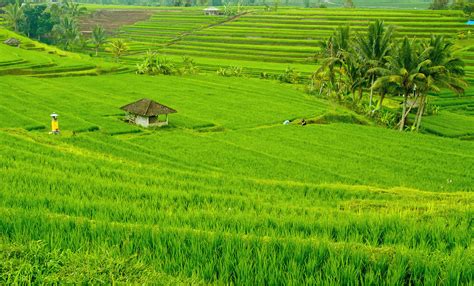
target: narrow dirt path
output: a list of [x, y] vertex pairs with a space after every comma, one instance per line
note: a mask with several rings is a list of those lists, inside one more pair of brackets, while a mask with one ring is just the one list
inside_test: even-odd
[[227, 18], [220, 22], [211, 24], [206, 26], [194, 29], [187, 32], [184, 32], [172, 40], [165, 44], [164, 43], [164, 47], [168, 47], [173, 45], [180, 41], [185, 37], [190, 35], [196, 32], [200, 31], [214, 27], [223, 25], [236, 20], [245, 15], [252, 13], [253, 12], [244, 12], [237, 15]]

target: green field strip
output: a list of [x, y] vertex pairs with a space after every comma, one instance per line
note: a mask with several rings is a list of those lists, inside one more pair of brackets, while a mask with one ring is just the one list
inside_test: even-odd
[[[334, 266], [338, 268], [357, 262], [367, 264], [376, 269], [370, 257], [376, 255], [376, 260], [387, 261], [385, 257], [387, 253], [402, 252], [411, 263], [421, 267], [422, 256], [420, 251], [413, 250], [399, 249], [384, 251], [366, 247], [362, 249], [360, 244], [354, 243], [332, 243], [316, 239], [304, 240], [296, 238], [288, 239], [267, 238], [250, 235], [241, 235], [221, 234], [188, 228], [169, 228], [154, 226], [119, 223], [110, 224], [106, 222], [71, 216], [65, 216], [47, 212], [27, 214], [25, 211], [3, 210], [1, 223], [10, 238], [22, 236], [26, 239], [48, 239], [52, 245], [72, 247], [73, 251], [86, 251], [96, 246], [97, 241], [102, 241], [101, 245], [106, 246], [120, 243], [123, 238], [129, 237], [135, 242], [141, 242], [140, 252], [144, 254], [140, 257], [149, 263], [153, 261], [156, 268], [174, 274], [196, 268], [195, 264], [206, 267], [206, 261], [212, 261], [218, 251], [219, 259], [227, 262], [234, 261], [234, 271], [238, 271], [239, 283], [264, 283], [266, 275], [260, 277], [253, 274], [244, 274], [246, 263], [236, 265], [235, 256], [241, 259], [252, 257], [262, 274], [271, 270], [279, 274], [275, 279], [289, 279], [284, 274], [283, 269], [288, 270], [286, 263], [287, 259], [296, 264], [295, 269], [300, 269], [309, 263], [322, 263], [327, 266], [322, 268], [320, 275], [327, 272]], [[463, 256], [468, 257], [469, 251], [462, 251], [458, 250], [452, 254], [430, 255], [431, 261], [445, 260], [450, 262]], [[296, 271], [292, 281], [296, 282], [315, 281], [308, 277], [301, 276], [302, 272]], [[53, 233], [55, 232], [68, 233], [67, 237], [46, 237], [37, 235], [41, 233]], [[122, 250], [126, 253], [136, 253], [138, 245], [125, 244]], [[173, 257], [180, 257], [181, 255], [187, 257], [188, 261], [184, 264], [170, 262]], [[171, 251], [178, 242], [184, 239], [187, 243], [181, 246], [179, 252]], [[215, 277], [203, 268], [204, 278], [209, 281], [214, 281]], [[220, 272], [226, 275], [231, 275], [231, 269], [224, 268], [227, 263], [223, 263]], [[433, 281], [437, 281], [439, 275], [447, 275], [436, 272], [433, 277], [427, 277]], [[275, 260], [275, 253], [280, 257], [288, 257], [284, 260]], [[28, 228], [24, 227], [28, 219], [33, 227]], [[461, 264], [469, 263], [469, 259], [460, 259]], [[19, 227], [13, 228], [12, 221], [16, 221]], [[157, 261], [170, 261], [166, 266]], [[324, 253], [323, 257], [316, 256], [319, 247], [319, 253]], [[209, 246], [211, 251], [206, 251], [207, 247], [203, 249], [203, 245]], [[335, 264], [331, 260], [342, 261]], [[463, 281], [469, 277], [461, 276]], [[464, 267], [457, 271], [465, 271]], [[253, 251], [260, 248], [259, 252]]]

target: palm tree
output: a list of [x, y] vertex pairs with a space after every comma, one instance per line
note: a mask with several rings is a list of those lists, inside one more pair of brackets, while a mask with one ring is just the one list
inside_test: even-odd
[[7, 22], [13, 28], [15, 32], [19, 32], [19, 27], [22, 21], [25, 19], [22, 6], [17, 1], [15, 4], [11, 4], [7, 6], [4, 8], [5, 12], [5, 18]]
[[96, 25], [93, 29], [91, 38], [91, 42], [92, 42], [95, 48], [95, 55], [97, 56], [100, 47], [107, 42], [107, 38], [105, 30], [102, 26], [98, 25]]
[[327, 41], [320, 42], [320, 54], [324, 57], [322, 65], [314, 74], [313, 79], [320, 80], [325, 78], [328, 80], [323, 81], [321, 86], [326, 86], [328, 90], [328, 94], [332, 94], [332, 89], [335, 88], [338, 98], [341, 99], [340, 93], [343, 85], [343, 78], [345, 70], [343, 68], [345, 56], [349, 56], [347, 52], [350, 48], [351, 39], [349, 26], [345, 27], [338, 27]]
[[362, 92], [361, 91], [365, 80], [362, 73], [361, 63], [359, 58], [355, 53], [345, 52], [343, 57], [341, 69], [342, 69], [342, 74], [344, 74], [344, 85], [346, 89], [346, 93], [351, 93], [353, 102], [357, 102], [356, 90], [359, 90], [360, 96]]
[[60, 21], [60, 23], [54, 26], [53, 29], [54, 34], [56, 35], [57, 41], [65, 50], [72, 50], [73, 46], [80, 39], [80, 33], [76, 21], [72, 18], [68, 16], [64, 16]]
[[422, 71], [425, 75], [427, 79], [421, 87], [419, 106], [413, 127], [417, 132], [420, 126], [422, 117], [425, 109], [427, 96], [429, 92], [439, 92], [441, 88], [448, 88], [459, 94], [464, 92], [464, 88], [468, 85], [463, 79], [464, 73], [464, 63], [460, 58], [453, 57], [452, 52], [453, 44], [450, 42], [445, 40], [443, 36], [439, 35], [432, 35], [429, 41], [425, 42], [423, 45], [425, 59], [429, 60], [430, 64], [423, 67]]
[[379, 68], [378, 71], [382, 74], [374, 83], [370, 88], [377, 89], [386, 89], [391, 86], [403, 95], [402, 115], [399, 124], [399, 130], [402, 131], [405, 125], [406, 118], [413, 105], [407, 110], [407, 101], [410, 96], [417, 98], [417, 87], [425, 85], [427, 78], [422, 70], [432, 63], [424, 57], [420, 47], [416, 42], [411, 42], [405, 37], [399, 47], [394, 51], [392, 55], [387, 57], [387, 68]]
[[389, 55], [392, 45], [393, 34], [394, 30], [393, 27], [385, 27], [384, 22], [379, 20], [377, 20], [369, 25], [367, 34], [356, 37], [356, 43], [355, 47], [357, 54], [361, 55], [361, 60], [364, 64], [363, 68], [366, 72], [364, 75], [370, 85], [370, 93], [369, 106], [372, 106], [373, 96], [373, 84], [378, 76], [374, 71], [378, 68], [383, 66], [386, 62], [385, 57]]
[[116, 59], [116, 61], [118, 61], [120, 57], [128, 51], [128, 47], [126, 43], [122, 39], [119, 39], [112, 41], [110, 49], [112, 53]]
[[81, 6], [77, 3], [72, 2], [74, 1], [69, 0], [65, 0], [63, 5], [62, 8], [63, 12], [68, 15], [75, 18], [79, 16], [84, 15], [87, 11], [88, 10], [84, 7], [79, 7]]

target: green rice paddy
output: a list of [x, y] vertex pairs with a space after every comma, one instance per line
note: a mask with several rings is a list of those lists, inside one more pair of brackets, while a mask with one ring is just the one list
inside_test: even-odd
[[[202, 74], [186, 76], [146, 76], [132, 74], [130, 66], [65, 52], [24, 39], [26, 47], [14, 48], [0, 45], [0, 284], [159, 284], [316, 285], [327, 284], [350, 285], [470, 285], [474, 279], [473, 217], [474, 203], [473, 187], [474, 145], [472, 138], [472, 89], [456, 99], [447, 91], [429, 100], [440, 108], [439, 113], [422, 119], [429, 134], [403, 133], [371, 125], [354, 124], [341, 118], [329, 124], [283, 125], [282, 121], [352, 112], [328, 101], [308, 95], [299, 87], [253, 77], [259, 71], [280, 72], [289, 65], [309, 74], [317, 64], [306, 61], [318, 41], [349, 16], [368, 19], [377, 15], [400, 25], [399, 35], [416, 34], [417, 38], [428, 34], [426, 20], [433, 19], [432, 31], [454, 35], [464, 29], [456, 12], [403, 11], [331, 10], [325, 16], [320, 10], [282, 9], [277, 13], [253, 13], [211, 28], [219, 19], [199, 15], [200, 11], [191, 9], [182, 12], [158, 12], [148, 21], [125, 27], [119, 36], [128, 39], [133, 50], [123, 62], [136, 63], [146, 49], [156, 47], [174, 61], [189, 54], [203, 70]], [[170, 118], [170, 127], [146, 129], [125, 123], [120, 107], [141, 98], [150, 98], [178, 110]], [[244, 77], [227, 78], [215, 75], [215, 67], [230, 65], [242, 66], [250, 72]], [[58, 112], [62, 134], [58, 136], [48, 134], [50, 112]], [[467, 61], [472, 55], [471, 41], [466, 39], [460, 52]], [[0, 40], [11, 35], [0, 27]]]

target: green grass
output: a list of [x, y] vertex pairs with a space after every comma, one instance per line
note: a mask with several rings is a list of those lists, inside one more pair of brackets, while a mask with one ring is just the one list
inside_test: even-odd
[[[81, 68], [90, 65], [92, 69], [112, 64], [68, 53], [61, 57], [44, 50], [13, 49], [0, 45], [0, 71], [5, 71], [0, 83], [0, 284], [156, 284], [319, 285], [323, 284], [360, 285], [436, 284], [465, 285], [474, 281], [473, 216], [474, 199], [472, 181], [474, 165], [474, 142], [447, 137], [466, 136], [465, 129], [472, 129], [470, 109], [472, 90], [459, 99], [446, 92], [429, 101], [442, 107], [439, 115], [425, 117], [422, 123], [444, 132], [444, 137], [391, 130], [361, 123], [350, 111], [309, 95], [291, 85], [248, 77], [228, 78], [209, 73], [190, 76], [141, 76], [130, 73], [90, 76], [82, 74]], [[154, 99], [179, 111], [170, 116], [170, 127], [145, 130], [122, 121], [124, 115], [119, 107], [143, 97]], [[240, 65], [251, 71], [270, 70], [277, 72], [283, 63], [202, 57], [195, 61], [210, 70], [213, 65]], [[58, 112], [62, 135], [49, 135], [49, 113]], [[285, 119], [297, 121], [302, 118], [317, 118], [321, 124], [283, 125]], [[310, 73], [313, 65], [291, 64]], [[182, 55], [170, 55], [171, 60], [178, 61]], [[262, 51], [271, 51], [266, 44], [260, 46]], [[11, 72], [29, 69], [30, 73]], [[249, 44], [241, 46], [243, 54]]]
[[[392, 131], [379, 128], [346, 124], [312, 125], [306, 127], [281, 125], [282, 119], [320, 115], [331, 107], [283, 85], [259, 80], [222, 78], [217, 76], [171, 77], [154, 77], [126, 75], [40, 79], [15, 76], [2, 77], [2, 89], [21, 86], [21, 90], [10, 90], [0, 105], [13, 114], [4, 113], [0, 134], [1, 149], [0, 223], [2, 230], [2, 281], [73, 282], [151, 282], [154, 277], [164, 277], [172, 282], [258, 284], [284, 281], [299, 284], [325, 283], [332, 281], [382, 284], [395, 281], [418, 284], [432, 282], [467, 283], [474, 276], [468, 265], [472, 264], [472, 173], [474, 145], [470, 142]], [[113, 136], [109, 134], [131, 131], [132, 127], [120, 121], [118, 106], [145, 95], [178, 109], [178, 114], [171, 117], [172, 128]], [[51, 136], [45, 130], [29, 131], [22, 129], [32, 124], [48, 124], [48, 113], [58, 111], [63, 135]], [[99, 126], [99, 131], [71, 134], [72, 130]], [[70, 271], [78, 265], [82, 272]], [[220, 129], [202, 128], [213, 125]], [[137, 273], [150, 273], [148, 278]]]

